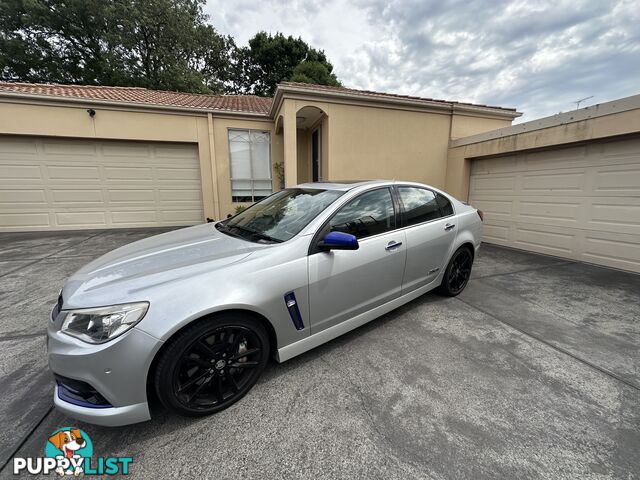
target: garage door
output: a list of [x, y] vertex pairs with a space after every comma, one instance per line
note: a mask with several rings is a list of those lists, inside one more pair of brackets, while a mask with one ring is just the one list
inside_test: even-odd
[[486, 242], [539, 252], [633, 271], [640, 272], [640, 138], [634, 138], [497, 158], [473, 160], [470, 184], [470, 203], [486, 212], [484, 238]]
[[203, 222], [200, 170], [196, 146], [185, 144], [75, 140], [26, 137], [0, 137], [0, 231], [17, 231], [188, 225]]

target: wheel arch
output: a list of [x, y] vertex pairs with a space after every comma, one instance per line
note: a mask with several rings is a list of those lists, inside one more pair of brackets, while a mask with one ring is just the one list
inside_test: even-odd
[[270, 356], [273, 356], [278, 347], [276, 331], [271, 322], [263, 315], [252, 310], [241, 308], [229, 308], [204, 314], [184, 324], [178, 329], [173, 332], [155, 353], [153, 358], [147, 371], [146, 382], [147, 400], [156, 399], [155, 389], [153, 385], [153, 380], [158, 361], [163, 353], [177, 336], [186, 329], [192, 326], [197, 322], [204, 322], [213, 319], [222, 314], [231, 313], [239, 313], [250, 316], [260, 322], [264, 327], [269, 338]]
[[475, 248], [474, 244], [470, 241], [466, 241], [462, 243], [453, 251], [452, 255], [459, 249], [464, 247], [469, 249], [471, 253], [473, 261], [475, 258]]

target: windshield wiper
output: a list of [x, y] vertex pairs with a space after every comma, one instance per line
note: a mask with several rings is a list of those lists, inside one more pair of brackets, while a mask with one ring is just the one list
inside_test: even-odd
[[248, 234], [262, 239], [268, 241], [275, 243], [282, 243], [283, 240], [275, 238], [263, 233], [241, 226], [237, 225], [226, 225], [227, 228], [234, 228], [240, 231]]
[[225, 224], [221, 223], [219, 223], [215, 225], [216, 229], [227, 234], [236, 238], [239, 238], [244, 239], [244, 236], [238, 233], [231, 231], [230, 227]]

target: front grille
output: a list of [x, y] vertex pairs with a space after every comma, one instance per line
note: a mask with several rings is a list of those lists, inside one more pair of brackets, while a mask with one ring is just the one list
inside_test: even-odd
[[58, 388], [58, 397], [62, 400], [75, 405], [92, 408], [109, 408], [113, 406], [96, 390], [92, 386], [85, 382], [68, 378], [55, 374], [55, 378]]

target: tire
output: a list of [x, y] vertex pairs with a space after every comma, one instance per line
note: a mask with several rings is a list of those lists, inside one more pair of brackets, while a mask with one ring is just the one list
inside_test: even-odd
[[227, 408], [242, 398], [254, 385], [267, 364], [270, 348], [268, 335], [261, 323], [250, 316], [234, 312], [221, 314], [209, 319], [201, 320], [179, 333], [162, 353], [155, 372], [154, 383], [158, 397], [165, 407], [172, 411], [185, 416], [206, 416]]
[[452, 297], [456, 296], [462, 292], [466, 286], [470, 277], [473, 260], [473, 253], [469, 247], [461, 247], [453, 254], [445, 271], [439, 290], [443, 295]]

